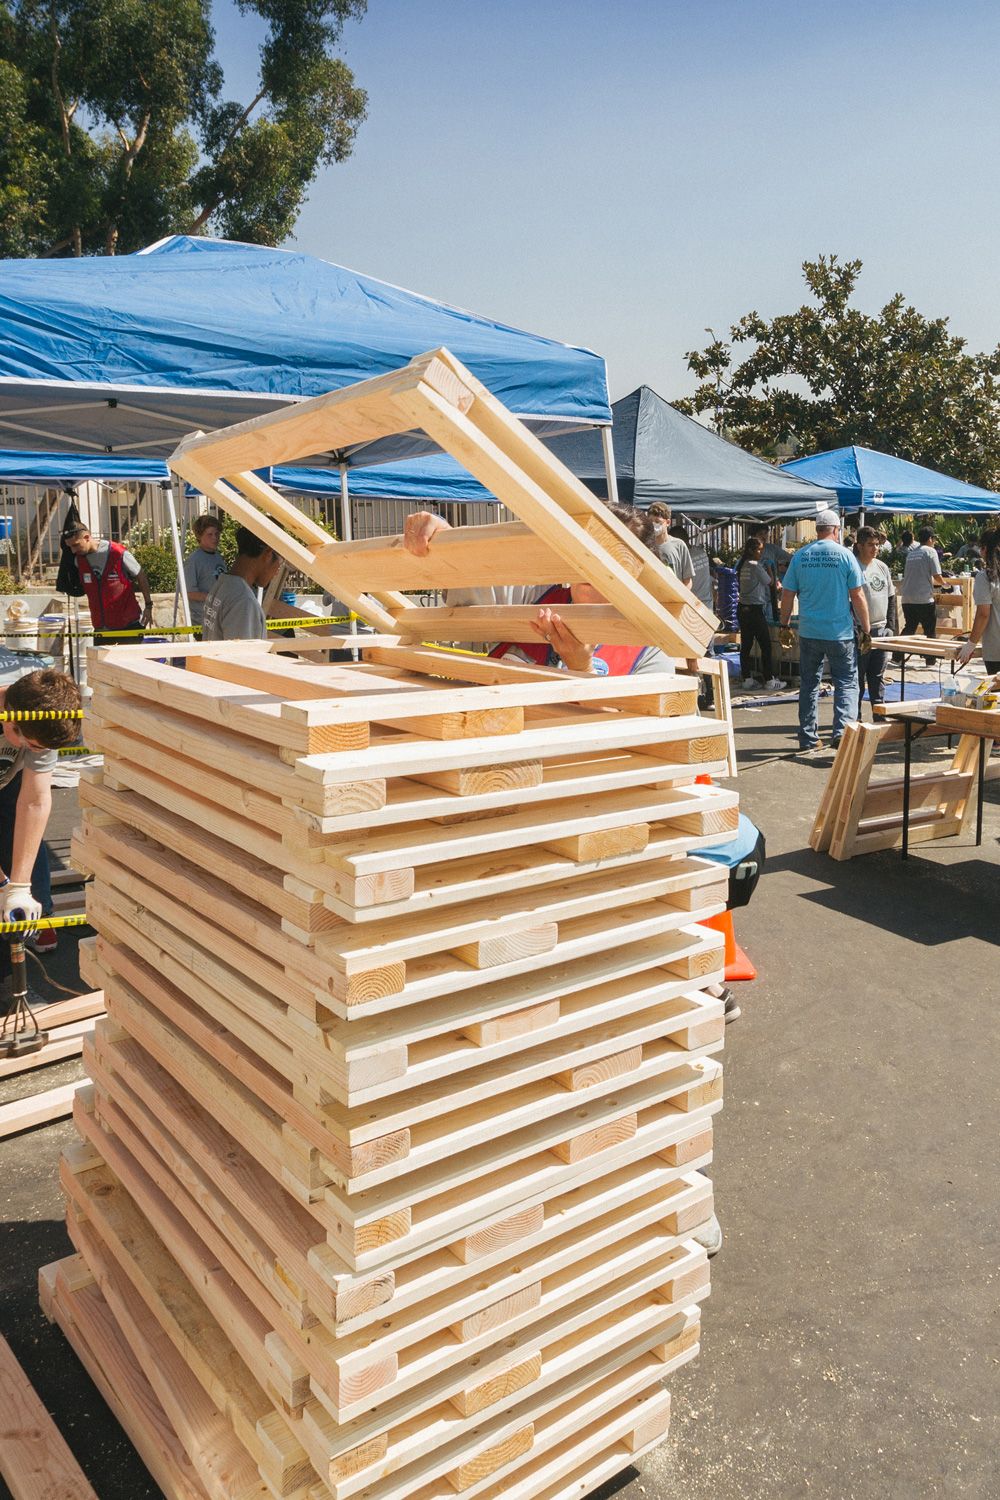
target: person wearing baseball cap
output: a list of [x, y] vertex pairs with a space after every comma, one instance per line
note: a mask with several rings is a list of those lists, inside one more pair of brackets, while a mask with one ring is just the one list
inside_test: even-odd
[[832, 749], [838, 745], [846, 724], [858, 718], [859, 696], [855, 619], [861, 631], [861, 653], [871, 649], [870, 626], [863, 574], [857, 558], [839, 543], [840, 520], [835, 511], [823, 509], [815, 518], [817, 541], [795, 553], [784, 578], [780, 614], [780, 642], [788, 650], [795, 641], [789, 622], [797, 598], [799, 613], [800, 688], [799, 697], [799, 747], [806, 755], [818, 751], [818, 701], [824, 661], [828, 662], [834, 690]]

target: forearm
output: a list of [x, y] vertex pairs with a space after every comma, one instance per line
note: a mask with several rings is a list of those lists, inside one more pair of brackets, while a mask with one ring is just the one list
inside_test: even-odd
[[47, 788], [27, 795], [23, 792], [18, 800], [16, 811], [11, 869], [6, 872], [13, 884], [30, 884], [32, 871], [47, 824], [51, 808], [51, 791]]
[[207, 592], [190, 589], [188, 589], [187, 594], [189, 602], [201, 603], [205, 601], [208, 596]]
[[136, 577], [134, 583], [135, 588], [141, 593], [146, 607], [151, 609], [153, 603], [150, 585], [145, 569], [141, 569]]
[[780, 619], [780, 624], [783, 628], [788, 626], [791, 618], [796, 596], [795, 592], [783, 589], [781, 598]]
[[991, 613], [991, 605], [976, 606], [976, 611], [969, 637], [969, 643], [974, 646], [979, 645], [985, 632]]

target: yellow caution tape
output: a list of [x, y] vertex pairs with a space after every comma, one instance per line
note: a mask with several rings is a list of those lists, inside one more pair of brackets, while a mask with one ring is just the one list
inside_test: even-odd
[[[142, 639], [156, 645], [156, 638], [161, 636], [190, 635], [200, 638], [202, 627], [184, 625], [168, 627], [152, 625], [145, 628], [125, 630], [97, 630], [96, 633], [105, 637], [104, 644], [131, 639]], [[267, 630], [294, 628], [310, 629], [348, 623], [358, 619], [357, 614], [344, 617], [317, 617], [307, 616], [266, 620]]]
[[46, 720], [56, 720], [81, 719], [83, 715], [83, 709], [57, 711], [12, 711], [0, 710], [0, 722], [34, 722]]
[[89, 747], [82, 745], [62, 747], [57, 752], [59, 756], [82, 756], [96, 753]]
[[18, 933], [72, 927], [77, 927], [87, 925], [89, 920], [86, 915], [75, 915], [63, 917], [41, 918], [31, 922], [0, 922], [0, 935], [12, 936]]

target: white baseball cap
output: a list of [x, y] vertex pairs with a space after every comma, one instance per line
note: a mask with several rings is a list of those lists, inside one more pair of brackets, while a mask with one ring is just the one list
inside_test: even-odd
[[825, 528], [838, 528], [841, 523], [840, 517], [835, 511], [828, 509], [819, 511], [815, 518], [815, 524], [818, 529]]

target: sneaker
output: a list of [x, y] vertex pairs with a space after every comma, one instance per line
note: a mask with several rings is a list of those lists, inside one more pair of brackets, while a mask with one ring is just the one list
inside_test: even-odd
[[50, 953], [57, 948], [58, 936], [56, 929], [44, 929], [40, 931], [30, 933], [25, 937], [26, 946], [41, 954]]
[[772, 692], [778, 691], [783, 689], [785, 685], [781, 679], [774, 677], [764, 683], [765, 690]]
[[722, 1248], [723, 1238], [720, 1224], [717, 1216], [713, 1214], [712, 1218], [693, 1233], [692, 1238], [705, 1249], [709, 1259], [713, 1258]]
[[756, 689], [762, 685], [754, 677], [747, 677], [742, 679], [741, 685], [743, 689]]
[[726, 1024], [733, 1022], [741, 1016], [741, 1009], [740, 1005], [732, 991], [727, 987], [724, 992], [723, 996], [724, 1004], [724, 1019]]
[[803, 746], [796, 752], [797, 758], [804, 759], [810, 759], [817, 758], [826, 753], [824, 746], [818, 742], [809, 746]]

